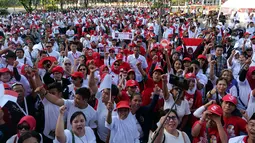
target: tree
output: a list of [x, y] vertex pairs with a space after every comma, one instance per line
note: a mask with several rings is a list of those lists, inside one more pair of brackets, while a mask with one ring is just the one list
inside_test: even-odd
[[30, 13], [31, 12], [34, 10], [32, 6], [34, 0], [19, 0], [19, 1], [25, 9], [26, 11]]

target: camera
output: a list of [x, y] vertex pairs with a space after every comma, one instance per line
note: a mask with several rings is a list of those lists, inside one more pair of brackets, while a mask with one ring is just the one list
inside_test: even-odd
[[183, 78], [185, 77], [179, 77], [172, 74], [170, 74], [169, 81], [169, 83], [179, 87], [180, 89], [184, 90], [188, 90], [189, 86], [189, 84], [187, 80], [185, 79]]

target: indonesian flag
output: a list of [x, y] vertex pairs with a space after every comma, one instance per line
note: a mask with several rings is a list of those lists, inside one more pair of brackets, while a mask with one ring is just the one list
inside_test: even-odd
[[183, 39], [183, 44], [185, 48], [184, 47], [185, 54], [190, 55], [196, 54], [197, 53], [199, 49], [197, 48], [203, 41], [203, 39], [191, 38], [183, 38], [182, 41]]
[[15, 103], [17, 102], [18, 94], [18, 93], [11, 90], [5, 90], [3, 84], [1, 84], [0, 87], [0, 106], [2, 107], [9, 101], [11, 101]]

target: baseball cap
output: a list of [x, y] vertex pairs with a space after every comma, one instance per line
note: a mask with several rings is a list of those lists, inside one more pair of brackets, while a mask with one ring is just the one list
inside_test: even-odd
[[75, 73], [71, 74], [71, 77], [79, 78], [83, 78], [83, 76], [84, 76], [82, 72], [73, 72]]
[[183, 60], [183, 61], [187, 61], [191, 62], [191, 59], [189, 57], [185, 57]]
[[153, 72], [157, 71], [161, 71], [159, 72], [163, 73], [163, 70], [158, 64], [153, 71]]
[[130, 109], [130, 106], [128, 101], [121, 101], [117, 103], [115, 111], [117, 109], [123, 108], [127, 108]]
[[232, 104], [237, 105], [237, 101], [236, 97], [233, 96], [229, 94], [225, 95], [222, 99], [224, 101], [234, 103]]
[[217, 116], [222, 116], [223, 112], [222, 108], [218, 105], [217, 104], [213, 104], [211, 105], [206, 109], [209, 111], [214, 114], [219, 115]]
[[134, 80], [128, 80], [126, 83], [126, 87], [130, 87], [137, 86], [137, 82]]
[[123, 55], [119, 53], [119, 54], [116, 55], [116, 60], [123, 60]]
[[195, 78], [196, 78], [196, 75], [193, 73], [186, 73], [185, 76], [186, 79]]
[[62, 74], [64, 73], [64, 69], [60, 66], [57, 66], [52, 69], [52, 73], [58, 72]]
[[205, 56], [201, 54], [198, 56], [198, 59], [202, 59], [206, 60], [207, 59], [206, 56]]

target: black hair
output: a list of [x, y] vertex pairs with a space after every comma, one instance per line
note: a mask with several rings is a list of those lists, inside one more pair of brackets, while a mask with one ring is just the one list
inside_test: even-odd
[[78, 89], [75, 91], [75, 93], [80, 95], [81, 96], [83, 100], [88, 99], [90, 99], [91, 95], [90, 89], [86, 88], [87, 87], [83, 87]]
[[52, 83], [47, 86], [48, 90], [53, 89], [55, 89], [56, 88], [58, 92], [62, 92], [62, 87], [61, 83], [57, 82], [54, 82]]
[[117, 86], [113, 84], [112, 83], [111, 90], [111, 96], [118, 96], [119, 92], [119, 90]]
[[24, 54], [24, 49], [22, 48], [17, 48], [15, 52], [15, 55], [17, 51], [22, 51]]
[[217, 79], [216, 82], [216, 84], [217, 86], [218, 82], [223, 80], [227, 83], [225, 84], [228, 84], [228, 81], [224, 78], [221, 77]]
[[175, 114], [178, 120], [179, 120], [179, 117], [176, 110], [174, 110], [166, 109], [165, 111], [164, 109], [163, 116], [167, 115], [168, 112], [172, 113], [171, 112]]
[[41, 57], [43, 53], [44, 54], [48, 55], [46, 51], [40, 51], [40, 55]]
[[221, 45], [216, 45], [216, 50], [218, 48], [222, 48], [223, 50], [223, 46]]
[[200, 65], [199, 61], [195, 60], [194, 59], [191, 63], [192, 64], [196, 64], [200, 69]]
[[32, 137], [36, 138], [37, 142], [40, 143], [41, 142], [41, 138], [40, 134], [35, 131], [29, 131], [25, 133], [19, 137], [18, 142], [18, 143], [22, 143], [27, 139]]
[[85, 115], [82, 111], [78, 111], [74, 113], [73, 113], [70, 119], [70, 125], [72, 122], [77, 116], [82, 115], [84, 118], [86, 122], [87, 120]]

